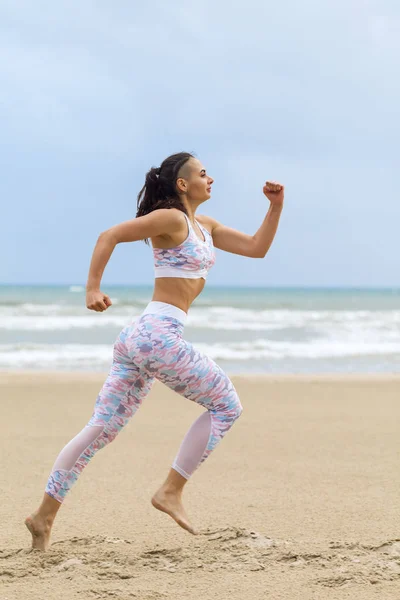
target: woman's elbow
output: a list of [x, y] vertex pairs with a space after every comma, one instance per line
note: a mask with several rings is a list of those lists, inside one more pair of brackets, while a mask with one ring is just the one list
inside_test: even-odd
[[98, 241], [103, 241], [107, 242], [112, 243], [115, 245], [119, 243], [119, 241], [115, 231], [113, 231], [113, 227], [109, 229], [104, 231], [100, 233], [98, 237]]
[[267, 252], [254, 252], [251, 256], [252, 258], [261, 259], [265, 257], [266, 253]]

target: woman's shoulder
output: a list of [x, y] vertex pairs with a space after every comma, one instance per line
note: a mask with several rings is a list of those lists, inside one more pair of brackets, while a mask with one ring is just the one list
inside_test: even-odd
[[161, 219], [163, 223], [167, 223], [173, 226], [185, 226], [185, 219], [186, 215], [180, 209], [174, 208], [160, 208], [152, 211], [149, 215], [153, 215], [153, 218], [157, 219]]
[[199, 214], [200, 215], [196, 215], [196, 218], [202, 226], [207, 228], [210, 232], [218, 225], [218, 221], [217, 221], [213, 218], [207, 215]]
[[152, 211], [153, 213], [158, 213], [158, 215], [162, 220], [163, 226], [169, 229], [161, 232], [157, 235], [153, 236], [151, 240], [154, 248], [163, 247], [164, 242], [168, 240], [168, 244], [171, 240], [175, 241], [176, 236], [180, 237], [183, 235], [187, 235], [186, 215], [180, 209], [174, 208], [163, 208]]

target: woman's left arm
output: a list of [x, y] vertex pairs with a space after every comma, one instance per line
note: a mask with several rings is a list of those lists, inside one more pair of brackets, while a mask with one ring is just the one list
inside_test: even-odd
[[215, 247], [225, 251], [248, 257], [257, 258], [264, 258], [274, 239], [278, 226], [283, 206], [284, 194], [284, 185], [268, 182], [263, 186], [263, 193], [270, 201], [270, 206], [266, 216], [262, 224], [255, 234], [252, 236], [223, 225], [214, 219], [207, 217], [211, 227], [211, 231]]

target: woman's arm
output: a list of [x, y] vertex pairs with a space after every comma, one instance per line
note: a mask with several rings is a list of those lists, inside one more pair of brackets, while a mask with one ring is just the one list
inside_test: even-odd
[[90, 265], [86, 289], [87, 292], [96, 291], [100, 291], [100, 285], [103, 273], [108, 262], [117, 243], [113, 237], [107, 231], [100, 234], [94, 249]]
[[264, 258], [273, 242], [278, 227], [279, 221], [283, 206], [284, 192], [284, 186], [277, 184], [266, 184], [263, 189], [263, 192], [270, 201], [270, 206], [266, 216], [261, 226], [253, 236], [244, 233], [226, 226], [222, 224], [210, 217], [206, 217], [211, 226], [211, 231], [215, 247], [225, 251], [248, 257], [257, 258]]
[[100, 291], [101, 280], [106, 266], [114, 250], [115, 246], [119, 243], [136, 241], [162, 234], [169, 234], [179, 230], [182, 226], [182, 222], [184, 218], [180, 211], [176, 209], [158, 209], [146, 215], [118, 224], [103, 232], [99, 236], [91, 260], [86, 288], [86, 307], [92, 310], [103, 311], [112, 303], [109, 297]]
[[262, 224], [253, 237], [254, 241], [254, 246], [256, 254], [256, 257], [263, 258], [266, 254], [271, 246], [277, 230], [283, 205], [279, 206], [273, 203], [272, 202]]

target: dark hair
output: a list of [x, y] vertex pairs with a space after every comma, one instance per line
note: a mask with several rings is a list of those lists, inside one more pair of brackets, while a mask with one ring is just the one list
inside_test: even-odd
[[[157, 209], [164, 208], [176, 208], [187, 214], [187, 211], [178, 195], [176, 187], [176, 183], [180, 169], [189, 159], [195, 157], [191, 154], [186, 152], [182, 152], [170, 156], [164, 160], [159, 168], [152, 167], [146, 174], [145, 183], [138, 195], [136, 217], [144, 216]], [[149, 244], [148, 238], [146, 238], [144, 243]]]

